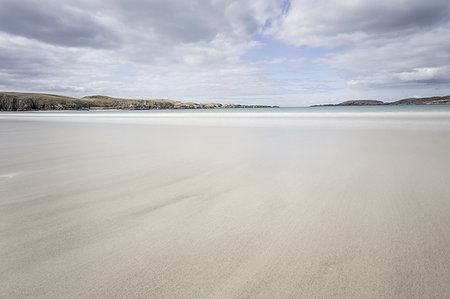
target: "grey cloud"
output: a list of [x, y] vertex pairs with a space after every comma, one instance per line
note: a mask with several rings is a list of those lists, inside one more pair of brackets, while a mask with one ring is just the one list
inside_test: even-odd
[[416, 0], [407, 1], [403, 0], [355, 1], [318, 0], [313, 3], [306, 0], [292, 0], [290, 8], [285, 17], [281, 19], [268, 31], [279, 39], [287, 43], [299, 46], [328, 47], [348, 46], [362, 41], [383, 38], [395, 38], [440, 26], [448, 22], [450, 11], [450, 3], [446, 0], [432, 0], [428, 1]]
[[195, 42], [203, 40], [211, 40], [215, 35], [222, 24], [222, 19], [217, 10], [214, 10], [209, 1], [153, 1], [134, 0], [130, 1], [117, 1], [110, 3], [110, 9], [115, 10], [116, 15], [124, 24], [131, 25], [135, 28], [139, 28], [143, 30], [152, 30], [158, 34], [162, 39], [170, 39], [182, 42]]
[[[250, 1], [224, 1], [194, 0], [187, 1], [183, 0], [155, 0], [151, 1], [139, 0], [122, 1], [116, 0], [109, 3], [108, 9], [112, 11], [123, 24], [132, 25], [133, 28], [155, 32], [161, 40], [170, 40], [178, 42], [187, 43], [205, 41], [207, 42], [212, 40], [219, 34], [246, 36], [253, 34], [266, 20], [255, 20], [254, 12], [246, 3]], [[260, 5], [264, 6], [266, 5], [263, 1]]]
[[379, 34], [398, 35], [402, 34], [413, 29], [426, 29], [440, 23], [444, 20], [447, 20], [448, 12], [450, 5], [447, 1], [431, 1], [427, 2], [419, 1], [412, 1], [396, 4], [387, 5], [383, 2], [367, 1], [355, 6], [346, 11], [342, 11], [339, 15], [339, 10], [327, 20], [330, 32], [339, 34], [346, 33], [362, 32], [370, 34]]
[[110, 29], [106, 28], [94, 20], [89, 14], [69, 9], [61, 5], [55, 5], [44, 2], [24, 1], [2, 1], [0, 12], [0, 30], [7, 33], [34, 39], [51, 44], [61, 46], [103, 48], [107, 48], [116, 44], [119, 40]]
[[12, 78], [15, 80], [25, 80], [29, 78], [39, 77], [42, 78], [47, 76], [54, 69], [55, 65], [53, 65], [52, 61], [43, 55], [35, 56], [28, 55], [21, 51], [14, 53], [14, 51], [9, 51], [0, 48], [0, 72], [8, 73], [8, 77]]

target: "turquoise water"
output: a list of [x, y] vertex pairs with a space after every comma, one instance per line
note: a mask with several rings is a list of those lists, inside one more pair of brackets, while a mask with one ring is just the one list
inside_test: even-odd
[[29, 113], [56, 113], [60, 114], [69, 113], [92, 114], [117, 113], [179, 113], [205, 113], [209, 114], [214, 113], [292, 113], [315, 113], [352, 112], [441, 112], [439, 111], [450, 112], [450, 105], [408, 105], [404, 106], [335, 106], [313, 107], [291, 107], [269, 108], [242, 108], [220, 109], [191, 109], [175, 110], [171, 109], [167, 110], [104, 110], [82, 111], [40, 111], [26, 112]]

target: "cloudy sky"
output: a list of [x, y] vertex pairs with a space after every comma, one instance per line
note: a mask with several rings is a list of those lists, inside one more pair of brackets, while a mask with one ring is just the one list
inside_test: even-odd
[[0, 90], [46, 92], [75, 96], [101, 94], [119, 97], [152, 98], [166, 98], [204, 102], [213, 101], [225, 103], [261, 103], [295, 106], [342, 101], [349, 99], [372, 99], [391, 100], [408, 97], [450, 94], [450, 1], [446, 0], [170, 0], [75, 0], [71, 1], [49, 0], [0, 0]]

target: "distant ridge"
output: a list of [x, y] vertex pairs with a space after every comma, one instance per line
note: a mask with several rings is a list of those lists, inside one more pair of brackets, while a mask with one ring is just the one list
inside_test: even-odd
[[101, 95], [87, 96], [80, 99], [76, 98], [52, 94], [34, 93], [4, 92], [0, 92], [0, 111], [29, 111], [52, 110], [151, 110], [174, 109], [209, 109], [232, 108], [270, 108], [279, 106], [253, 105], [226, 104], [212, 103], [202, 103], [186, 102], [164, 99], [131, 99], [115, 98]]
[[416, 98], [412, 98], [402, 99], [397, 101], [391, 102], [384, 102], [376, 100], [355, 100], [345, 101], [341, 103], [337, 104], [333, 104], [313, 105], [310, 107], [334, 106], [362, 106], [385, 105], [427, 105], [446, 104], [450, 104], [450, 96], [443, 96], [441, 97], [434, 97]]

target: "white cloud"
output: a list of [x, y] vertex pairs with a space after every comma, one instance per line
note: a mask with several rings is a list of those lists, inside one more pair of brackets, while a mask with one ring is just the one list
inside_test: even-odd
[[277, 57], [272, 59], [268, 62], [271, 64], [280, 64], [287, 61], [287, 58], [283, 57]]
[[[94, 93], [106, 93], [119, 96], [160, 97], [180, 98], [199, 97], [219, 98], [223, 96], [253, 93], [258, 94], [273, 88], [264, 84], [257, 76], [259, 69], [241, 62], [240, 57], [259, 43], [252, 40], [252, 35], [259, 32], [267, 20], [278, 14], [281, 9], [277, 0], [248, 1], [206, 0], [188, 1], [181, 0], [83, 1], [60, 2], [56, 1], [42, 1], [38, 4], [31, 0], [23, 0], [19, 5], [12, 0], [1, 0], [9, 9], [8, 19], [0, 22], [0, 60], [0, 89], [44, 91], [61, 91], [78, 96]], [[131, 66], [136, 71], [125, 79], [114, 80], [114, 74], [119, 73], [123, 65]], [[19, 24], [15, 15], [27, 15], [20, 30], [13, 28]], [[109, 36], [114, 43], [102, 44], [102, 38]], [[90, 22], [79, 22], [81, 16]], [[74, 34], [80, 37], [74, 41]]]
[[305, 0], [292, 0], [289, 12], [285, 17], [278, 20], [268, 33], [285, 42], [296, 46], [323, 47], [332, 50], [327, 56], [317, 61], [340, 71], [351, 86], [381, 86], [389, 87], [442, 84], [450, 84], [449, 70], [450, 66], [450, 2], [446, 0], [382, 0], [374, 1], [352, 0], [318, 0], [313, 3]]

